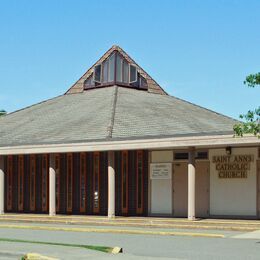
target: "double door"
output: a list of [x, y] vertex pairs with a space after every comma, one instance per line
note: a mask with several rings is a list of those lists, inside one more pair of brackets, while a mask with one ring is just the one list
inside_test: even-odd
[[[188, 205], [188, 162], [181, 162], [179, 163], [174, 163], [173, 169], [173, 216], [178, 217], [187, 217]], [[196, 161], [195, 194], [195, 217], [209, 217], [209, 187], [210, 183], [209, 166], [209, 161]]]
[[[151, 186], [150, 184], [151, 192], [151, 215], [166, 216], [183, 217], [187, 217], [188, 205], [188, 162], [174, 162], [172, 165], [172, 170], [169, 178], [165, 179], [151, 179]], [[195, 211], [196, 217], [209, 217], [209, 188], [210, 184], [209, 165], [209, 161], [196, 161], [195, 196]]]

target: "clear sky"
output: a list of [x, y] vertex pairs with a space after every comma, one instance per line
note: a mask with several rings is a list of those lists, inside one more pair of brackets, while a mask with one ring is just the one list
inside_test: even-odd
[[236, 118], [241, 113], [260, 105], [260, 89], [250, 89], [243, 85], [243, 81], [246, 75], [260, 71], [260, 0], [244, 0], [178, 0], [149, 0], [100, 0], [93, 1], [81, 0], [0, 0], [0, 109], [4, 109], [10, 112], [64, 93], [101, 55], [114, 44], [119, 45], [170, 94], [227, 115]]

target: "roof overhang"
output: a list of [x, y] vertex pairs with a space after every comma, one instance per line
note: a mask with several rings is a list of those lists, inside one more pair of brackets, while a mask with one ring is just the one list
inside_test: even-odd
[[77, 152], [111, 151], [124, 150], [149, 149], [150, 150], [173, 149], [186, 149], [190, 147], [201, 148], [218, 148], [228, 146], [237, 147], [260, 146], [260, 139], [254, 136], [234, 137], [231, 135], [216, 135], [212, 136], [180, 137], [164, 138], [136, 140], [113, 141], [91, 142], [81, 143], [59, 144], [34, 145], [12, 146], [0, 147], [0, 155], [30, 154], [56, 153]]

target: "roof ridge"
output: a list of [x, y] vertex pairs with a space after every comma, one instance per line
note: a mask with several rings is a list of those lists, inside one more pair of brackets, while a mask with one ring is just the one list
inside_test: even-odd
[[114, 91], [112, 105], [111, 114], [111, 118], [109, 124], [107, 128], [108, 134], [107, 133], [107, 138], [112, 138], [112, 135], [114, 126], [115, 118], [115, 113], [117, 101], [118, 93], [118, 86], [115, 86], [115, 90]]

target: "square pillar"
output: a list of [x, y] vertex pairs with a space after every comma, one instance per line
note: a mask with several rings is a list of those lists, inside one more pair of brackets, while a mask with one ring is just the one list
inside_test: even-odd
[[188, 220], [195, 220], [195, 148], [190, 148], [189, 152], [188, 165]]
[[2, 156], [0, 156], [0, 214], [4, 214], [4, 157]]
[[49, 215], [52, 216], [56, 215], [56, 180], [55, 163], [55, 158], [54, 154], [50, 154], [49, 157]]
[[115, 178], [114, 159], [114, 151], [109, 151], [108, 154], [108, 218], [114, 218], [115, 216]]

